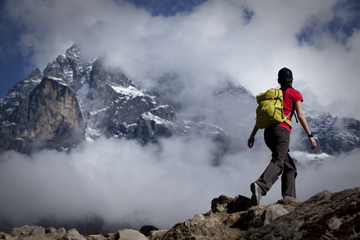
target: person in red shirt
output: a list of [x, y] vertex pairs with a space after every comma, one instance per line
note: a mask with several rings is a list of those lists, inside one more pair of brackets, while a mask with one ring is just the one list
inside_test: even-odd
[[[296, 167], [288, 152], [289, 152], [289, 147], [291, 127], [284, 122], [283, 122], [275, 126], [265, 129], [264, 134], [265, 143], [272, 152], [272, 160], [258, 180], [257, 180], [250, 185], [252, 195], [251, 199], [254, 206], [259, 205], [261, 197], [267, 193], [281, 174], [281, 183], [282, 197], [284, 198], [288, 196], [296, 198], [295, 181], [297, 174]], [[309, 128], [305, 117], [302, 110], [301, 102], [303, 102], [303, 98], [300, 92], [292, 88], [293, 78], [291, 70], [287, 68], [282, 68], [278, 74], [278, 82], [281, 86], [283, 93], [283, 101], [284, 115], [287, 116], [290, 121], [295, 111], [302, 126], [309, 138], [312, 150], [316, 149], [316, 142]], [[248, 140], [248, 147], [252, 148], [255, 141], [255, 136], [258, 130], [256, 124]]]

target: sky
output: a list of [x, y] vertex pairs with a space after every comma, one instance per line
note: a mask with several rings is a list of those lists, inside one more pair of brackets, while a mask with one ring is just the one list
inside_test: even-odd
[[328, 111], [334, 116], [348, 116], [360, 119], [359, 102], [356, 98], [360, 83], [357, 79], [360, 71], [358, 67], [360, 46], [359, 36], [360, 14], [359, 2], [355, 0], [341, 1], [332, 0], [306, 1], [243, 1], [227, 0], [223, 1], [199, 0], [189, 6], [192, 1], [171, 1], [167, 0], [135, 1], [113, 0], [97, 1], [93, 0], [61, 1], [41, 0], [19, 1], [6, 1], [1, 1], [0, 50], [0, 98], [4, 97], [12, 86], [24, 78], [37, 68], [42, 71], [49, 63], [75, 43], [81, 46], [84, 58], [106, 55], [111, 63], [122, 68], [131, 78], [149, 84], [165, 73], [172, 72], [181, 73], [187, 76], [189, 83], [212, 86], [219, 80], [213, 74], [226, 74], [249, 90], [254, 96], [270, 88], [279, 86], [276, 81], [278, 70], [286, 66], [293, 71], [295, 88], [301, 90], [307, 103], [313, 108]]
[[[106, 56], [108, 65], [120, 67], [127, 76], [147, 87], [153, 86], [158, 78], [168, 73], [176, 73], [187, 88], [189, 99], [196, 103], [226, 78], [243, 86], [254, 95], [277, 86], [277, 73], [283, 66], [293, 70], [294, 87], [302, 92], [306, 106], [317, 110], [330, 112], [334, 116], [360, 118], [358, 95], [360, 69], [357, 65], [360, 61], [360, 4], [358, 0], [338, 1], [334, 0], [302, 1], [275, 0], [271, 1], [222, 0], [194, 1], [182, 1], [156, 0], [149, 1], [101, 0], [74, 0], [54, 1], [46, 0], [4, 1], [0, 2], [0, 98], [4, 97], [10, 88], [37, 68], [42, 70], [59, 55], [75, 43], [79, 45], [84, 59]], [[1, 216], [10, 216], [16, 225], [27, 224], [55, 216], [65, 221], [72, 218], [85, 219], [89, 215], [100, 216], [110, 225], [115, 222], [125, 223], [138, 228], [142, 225], [149, 224], [163, 228], [169, 228], [178, 222], [192, 218], [197, 212], [204, 213], [210, 210], [211, 199], [223, 194], [233, 197], [238, 194], [250, 196], [249, 186], [262, 172], [269, 160], [269, 151], [262, 145], [225, 157], [221, 166], [213, 167], [209, 161], [214, 143], [206, 139], [194, 137], [186, 140], [177, 138], [162, 141], [160, 145], [139, 146], [135, 141], [101, 139], [93, 143], [84, 143], [69, 154], [45, 151], [28, 156], [12, 152], [1, 153], [0, 162]], [[323, 166], [302, 169], [297, 181], [299, 199], [304, 200], [323, 190], [338, 191], [356, 186], [360, 179], [356, 171], [359, 167], [358, 150], [330, 159]], [[280, 197], [280, 184], [278, 183], [263, 200], [264, 205], [276, 202]]]

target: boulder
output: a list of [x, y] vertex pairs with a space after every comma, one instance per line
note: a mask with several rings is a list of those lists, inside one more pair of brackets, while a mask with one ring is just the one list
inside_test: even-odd
[[5, 239], [14, 240], [18, 239], [37, 240], [45, 240], [49, 239], [47, 235], [45, 234], [45, 230], [43, 227], [37, 226], [30, 226], [26, 225], [21, 227], [12, 229], [9, 234], [1, 233], [0, 234], [0, 239]]
[[115, 235], [115, 236], [114, 240], [148, 240], [148, 238], [143, 234], [138, 231], [130, 229], [121, 229], [123, 230], [119, 230]]
[[277, 218], [288, 213], [288, 211], [284, 209], [281, 205], [275, 204], [273, 205], [271, 205], [267, 208], [265, 210], [262, 216], [262, 220], [264, 225], [271, 224]]
[[69, 230], [68, 230], [66, 234], [63, 238], [63, 240], [86, 240], [86, 238], [84, 236], [80, 235], [80, 233], [75, 229], [71, 229]]
[[86, 239], [89, 240], [106, 240], [108, 239], [103, 236], [104, 235], [99, 234], [97, 235], [90, 235], [86, 236]]
[[159, 230], [159, 229], [153, 226], [149, 225], [144, 225], [146, 226], [142, 226], [140, 230], [140, 234], [141, 233], [148, 237], [149, 236], [151, 231], [154, 231]]
[[225, 195], [222, 195], [217, 198], [213, 199], [211, 203], [211, 209], [214, 213], [219, 212], [217, 213], [226, 212], [231, 213], [235, 212], [244, 211], [252, 207], [251, 201], [252, 200], [248, 198], [240, 195], [237, 195], [234, 199]]
[[166, 234], [168, 230], [153, 230], [155, 231], [151, 231], [149, 234], [149, 239], [154, 240], [160, 240], [164, 238], [162, 237]]

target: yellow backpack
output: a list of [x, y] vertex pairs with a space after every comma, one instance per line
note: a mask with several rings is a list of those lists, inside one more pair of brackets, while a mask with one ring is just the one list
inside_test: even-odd
[[290, 112], [288, 116], [284, 116], [283, 109], [283, 93], [281, 89], [272, 88], [263, 93], [256, 96], [257, 102], [259, 104], [256, 110], [256, 127], [261, 128], [259, 129], [268, 128], [274, 126], [282, 122], [284, 122], [291, 127], [291, 121], [287, 117], [292, 113]]

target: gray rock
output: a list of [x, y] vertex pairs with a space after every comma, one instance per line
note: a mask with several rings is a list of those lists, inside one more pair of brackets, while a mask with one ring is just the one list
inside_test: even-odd
[[142, 226], [140, 229], [140, 233], [141, 233], [148, 237], [149, 236], [151, 231], [155, 231], [160, 230], [154, 226], [150, 225], [144, 225], [146, 226]]
[[11, 235], [15, 237], [26, 236], [27, 236], [37, 227], [31, 226], [26, 225], [18, 228], [13, 228], [10, 232]]
[[270, 205], [270, 206], [266, 208], [262, 216], [262, 219], [264, 223], [264, 225], [270, 224], [271, 223], [277, 218], [288, 213], [288, 211], [284, 209], [281, 205], [273, 204], [275, 205]]
[[119, 230], [115, 235], [115, 240], [148, 240], [148, 238], [144, 235], [138, 231], [130, 229], [121, 229], [123, 230]]
[[56, 232], [56, 228], [52, 227], [45, 229], [45, 233], [49, 233], [52, 234], [55, 232]]
[[30, 226], [26, 225], [21, 227], [12, 229], [10, 232], [10, 234], [0, 234], [0, 238], [3, 239], [11, 239], [15, 240], [19, 239], [36, 240], [45, 240], [49, 239], [47, 235], [46, 237], [45, 230], [43, 227], [35, 226]]
[[211, 209], [214, 213], [219, 212], [217, 213], [226, 212], [227, 210], [227, 208], [230, 202], [234, 201], [233, 200], [232, 198], [225, 195], [222, 195], [217, 198], [214, 198], [211, 203]]
[[32, 236], [37, 237], [46, 235], [45, 234], [45, 229], [42, 227], [35, 227], [30, 231], [29, 235]]
[[10, 240], [14, 240], [17, 239], [12, 236], [12, 235], [2, 232], [0, 232], [0, 239]]
[[63, 238], [63, 240], [86, 240], [86, 238], [84, 236], [80, 235], [78, 231], [75, 229], [71, 229], [69, 230], [68, 230], [66, 234]]
[[108, 239], [104, 237], [104, 236], [100, 234], [98, 235], [90, 235], [86, 236], [86, 239], [89, 240], [104, 240]]
[[56, 230], [53, 234], [53, 236], [57, 238], [61, 238], [65, 236], [66, 235], [66, 231], [65, 228], [60, 228]]
[[243, 211], [248, 209], [252, 207], [251, 201], [252, 200], [248, 198], [240, 195], [237, 195], [234, 199], [225, 195], [222, 195], [217, 198], [213, 199], [211, 203], [211, 209], [214, 213], [217, 212], [221, 213], [222, 212], [227, 212], [229, 213]]
[[151, 231], [149, 234], [149, 239], [152, 240], [159, 240], [163, 239], [163, 237], [167, 232], [169, 230], [153, 230], [155, 231]]

